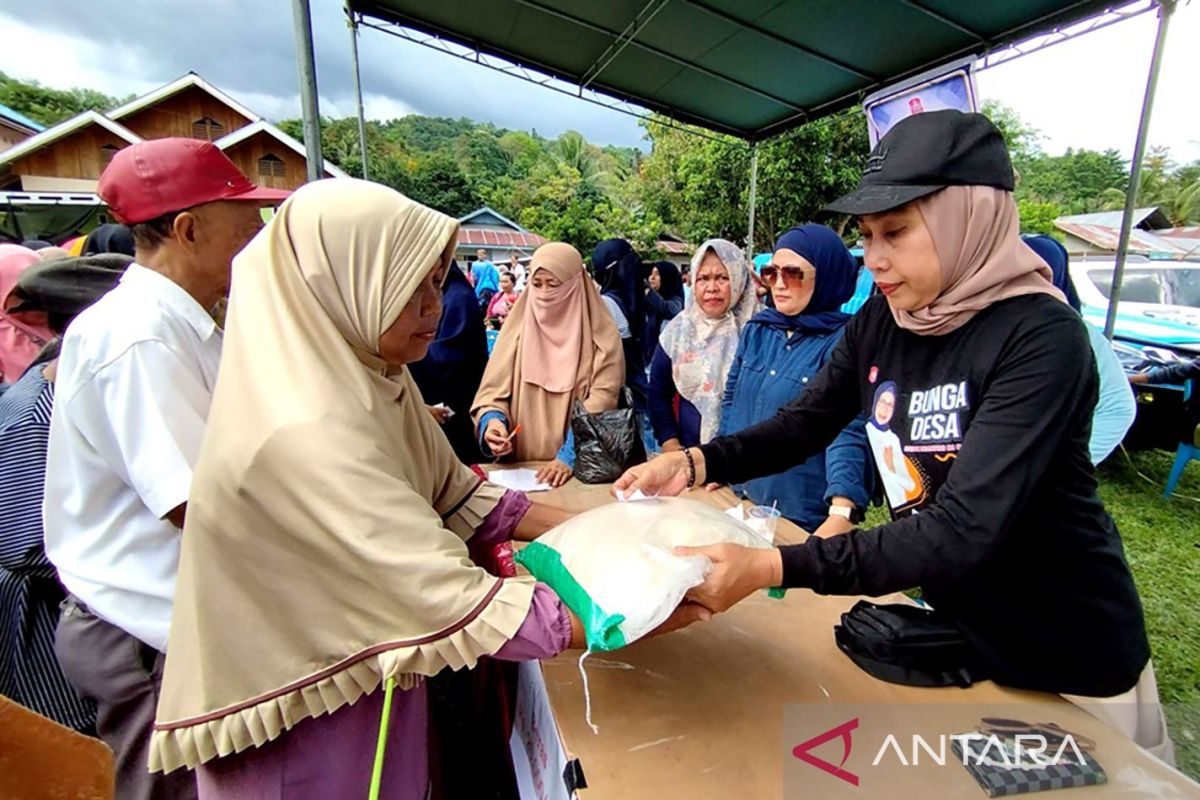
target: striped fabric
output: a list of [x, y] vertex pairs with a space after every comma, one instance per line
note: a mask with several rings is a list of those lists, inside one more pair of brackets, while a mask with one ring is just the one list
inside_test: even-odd
[[48, 438], [54, 388], [35, 367], [0, 396], [0, 694], [68, 727], [87, 733], [94, 732], [95, 706], [80, 699], [61, 673], [54, 650], [55, 629], [64, 592], [45, 553], [41, 510]]
[[612, 316], [617, 327], [619, 335], [621, 339], [628, 339], [632, 334], [628, 321], [619, 303], [613, 298], [607, 295], [602, 295], [602, 300]]

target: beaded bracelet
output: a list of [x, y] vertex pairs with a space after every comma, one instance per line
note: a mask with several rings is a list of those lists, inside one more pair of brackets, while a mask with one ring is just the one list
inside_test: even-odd
[[696, 478], [696, 470], [693, 457], [689, 449], [685, 448], [683, 451], [688, 463], [688, 478], [687, 487], [691, 488], [695, 486]]

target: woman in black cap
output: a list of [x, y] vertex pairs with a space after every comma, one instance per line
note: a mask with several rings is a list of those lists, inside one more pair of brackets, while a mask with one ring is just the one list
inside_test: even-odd
[[759, 588], [782, 586], [833, 594], [877, 596], [919, 586], [939, 617], [962, 634], [972, 675], [1017, 688], [1108, 698], [1130, 692], [1131, 720], [1114, 721], [1144, 745], [1170, 757], [1161, 712], [1137, 704], [1157, 700], [1142, 609], [1115, 525], [1100, 501], [1087, 443], [1099, 380], [1083, 323], [1051, 284], [1049, 267], [1021, 242], [1008, 149], [996, 127], [982, 115], [943, 111], [915, 115], [897, 124], [870, 155], [858, 190], [830, 205], [830, 210], [858, 216], [865, 243], [865, 262], [881, 292], [856, 314], [828, 362], [803, 395], [756, 427], [632, 468], [614, 488], [671, 494], [707, 482], [732, 483], [785, 470], [824, 449], [855, 416], [865, 411], [878, 428], [892, 434], [873, 448], [878, 467], [903, 478], [889, 497], [892, 523], [763, 551], [721, 545], [694, 550], [713, 561], [712, 574], [688, 597], [721, 612]]

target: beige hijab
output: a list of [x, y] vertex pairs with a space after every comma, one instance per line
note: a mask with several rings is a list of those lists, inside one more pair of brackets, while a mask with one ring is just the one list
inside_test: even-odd
[[[530, 263], [529, 285], [509, 314], [490, 358], [471, 412], [476, 426], [487, 411], [499, 410], [508, 418], [511, 431], [518, 423], [522, 428], [513, 440], [515, 461], [546, 461], [554, 459], [564, 441], [574, 399], [579, 398], [590, 413], [615, 408], [625, 373], [623, 353], [619, 333], [596, 288], [584, 270], [581, 256], [572, 246], [562, 243], [549, 243], [536, 250]], [[546, 270], [563, 283], [553, 290], [535, 288], [531, 282], [539, 270]]]
[[373, 691], [390, 676], [404, 689], [446, 667], [462, 668], [499, 649], [519, 628], [532, 601], [532, 579], [498, 579], [470, 563], [465, 541], [500, 496], [456, 460], [406, 369], [390, 379], [378, 352], [379, 336], [396, 320], [426, 275], [451, 255], [458, 223], [383, 186], [347, 178], [310, 183], [296, 192], [236, 260], [222, 364], [189, 501], [166, 666], [150, 756], [150, 769], [168, 771], [262, 745], [306, 718], [327, 714]]
[[943, 290], [930, 306], [910, 312], [892, 308], [894, 319], [900, 327], [922, 335], [940, 335], [956, 330], [978, 313], [996, 302], [1020, 295], [1039, 293], [1049, 294], [1065, 302], [1064, 296], [1053, 286], [1050, 268], [1020, 239], [1018, 212], [1011, 193], [988, 186], [950, 186], [916, 202], [931, 236], [941, 264], [943, 279]]

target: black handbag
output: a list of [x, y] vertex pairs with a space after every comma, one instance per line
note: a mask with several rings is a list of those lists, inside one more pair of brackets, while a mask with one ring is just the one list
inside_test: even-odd
[[919, 687], [968, 686], [987, 677], [976, 653], [956, 626], [929, 609], [907, 604], [879, 605], [863, 599], [842, 615], [840, 624], [833, 627], [838, 648], [858, 666], [872, 676], [891, 683]]
[[628, 468], [646, 461], [640, 415], [634, 407], [629, 389], [623, 388], [620, 397], [620, 408], [590, 414], [579, 399], [575, 400], [570, 423], [574, 438], [575, 458], [574, 477], [586, 484], [610, 483], [618, 479]]

